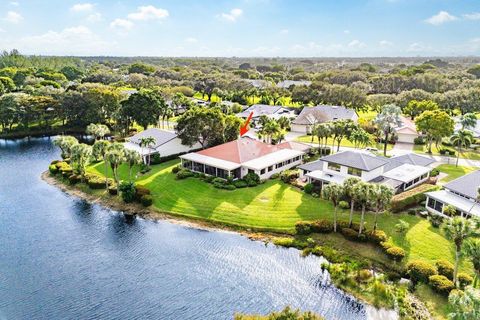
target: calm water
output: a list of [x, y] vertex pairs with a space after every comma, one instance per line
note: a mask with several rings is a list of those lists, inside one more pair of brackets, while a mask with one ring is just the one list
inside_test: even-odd
[[43, 182], [39, 177], [51, 160], [59, 157], [59, 153], [48, 138], [17, 141], [0, 141], [0, 319], [231, 319], [234, 312], [253, 312], [266, 313], [288, 305], [316, 311], [328, 319], [367, 319], [367, 308], [328, 284], [328, 276], [320, 271], [320, 258], [300, 258], [298, 251], [268, 246], [231, 233], [202, 231], [165, 222], [154, 222], [138, 219], [127, 223], [122, 214], [76, 199]]

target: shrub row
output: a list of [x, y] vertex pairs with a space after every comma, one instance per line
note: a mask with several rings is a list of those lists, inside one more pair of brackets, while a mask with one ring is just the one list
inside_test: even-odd
[[204, 181], [212, 184], [215, 188], [229, 190], [234, 190], [238, 188], [254, 187], [261, 183], [260, 178], [257, 174], [253, 173], [249, 173], [242, 179], [233, 180], [232, 176], [224, 179], [200, 173], [193, 172], [179, 166], [177, 166], [172, 169], [172, 173], [176, 175], [176, 179], [185, 179], [191, 177], [195, 177], [199, 178]]
[[426, 199], [425, 193], [428, 192], [433, 191], [438, 189], [438, 187], [434, 185], [427, 184], [423, 184], [419, 186], [394, 196], [391, 203], [391, 210], [394, 212], [399, 212], [404, 210], [408, 208], [419, 204]]

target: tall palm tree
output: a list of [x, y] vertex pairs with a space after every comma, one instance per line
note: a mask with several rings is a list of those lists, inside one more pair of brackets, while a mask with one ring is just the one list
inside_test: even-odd
[[329, 125], [325, 123], [321, 123], [321, 124], [316, 125], [314, 129], [314, 133], [312, 131], [312, 136], [315, 134], [318, 140], [320, 151], [321, 149], [321, 154], [322, 156], [324, 147], [326, 147], [328, 139], [330, 135], [330, 129]]
[[125, 149], [124, 153], [125, 161], [128, 165], [129, 169], [129, 182], [132, 182], [132, 170], [134, 166], [140, 164], [142, 161], [141, 155], [136, 151], [135, 150]]
[[457, 290], [453, 290], [447, 299], [452, 310], [452, 312], [448, 314], [448, 319], [453, 320], [476, 320], [480, 319], [480, 290], [476, 289], [471, 286], [467, 286], [464, 291]]
[[[142, 155], [143, 153], [144, 148], [149, 148], [154, 145], [155, 145], [156, 141], [156, 139], [155, 138], [151, 136], [146, 136], [148, 137], [142, 137], [139, 144], [142, 149]], [[147, 166], [150, 166], [151, 160], [151, 153], [149, 152], [147, 156]]]
[[71, 161], [75, 168], [80, 174], [82, 178], [82, 181], [84, 181], [86, 167], [90, 161], [90, 160], [92, 153], [92, 147], [88, 145], [81, 143], [73, 146], [71, 150]]
[[277, 121], [281, 129], [285, 130], [289, 130], [290, 128], [291, 122], [289, 118], [285, 116], [281, 116]]
[[350, 135], [347, 139], [354, 144], [355, 149], [359, 148], [360, 147], [365, 147], [371, 144], [371, 138], [370, 134], [363, 129], [361, 128], [357, 128], [352, 131]]
[[468, 113], [461, 115], [459, 119], [459, 123], [461, 124], [462, 129], [470, 129], [475, 127], [477, 122], [477, 118], [475, 114], [473, 113]]
[[109, 142], [105, 140], [99, 140], [94, 143], [94, 144], [92, 148], [92, 152], [95, 159], [99, 159], [100, 158], [102, 159], [104, 163], [104, 167], [105, 183], [106, 189], [108, 189], [108, 165], [106, 157], [106, 155], [110, 146], [110, 142]]
[[106, 158], [112, 170], [116, 186], [118, 188], [120, 181], [119, 182], [118, 170], [119, 166], [124, 162], [124, 155], [125, 155], [123, 151], [115, 150], [117, 149], [112, 149], [107, 152], [106, 157]]
[[74, 145], [78, 144], [78, 140], [75, 137], [71, 136], [61, 136], [54, 140], [54, 144], [60, 148], [62, 152], [61, 155], [63, 159], [71, 158], [71, 149]]
[[401, 126], [402, 122], [400, 117], [402, 112], [400, 108], [394, 104], [389, 104], [382, 107], [381, 111], [376, 117], [374, 121], [378, 128], [380, 132], [382, 132], [384, 136], [384, 156], [388, 155], [387, 154], [387, 148], [388, 142], [392, 135], [394, 131], [394, 129]]
[[472, 238], [467, 240], [466, 240], [463, 248], [463, 252], [472, 262], [475, 272], [475, 280], [473, 284], [474, 288], [479, 280], [480, 282], [480, 239], [478, 238]]
[[348, 177], [350, 178], [345, 179], [343, 183], [343, 186], [345, 194], [350, 200], [350, 210], [349, 223], [349, 227], [351, 227], [353, 222], [353, 215], [355, 204], [354, 186], [362, 181], [361, 180], [360, 178], [352, 177]]
[[329, 200], [333, 202], [334, 208], [334, 232], [338, 231], [337, 230], [337, 211], [338, 205], [344, 194], [344, 190], [342, 186], [338, 184], [334, 183], [330, 183], [330, 184], [324, 186], [322, 190], [322, 194], [324, 198]]
[[385, 185], [379, 184], [375, 184], [372, 189], [373, 193], [373, 202], [375, 209], [374, 230], [376, 230], [377, 226], [377, 221], [379, 212], [383, 211], [387, 205], [391, 202], [394, 193], [393, 189]]
[[474, 139], [473, 134], [470, 130], [461, 129], [455, 133], [450, 137], [450, 140], [453, 145], [457, 146], [457, 155], [456, 166], [458, 166], [459, 157], [461, 152], [462, 152], [462, 147], [469, 147], [472, 143]]
[[362, 234], [364, 221], [365, 211], [367, 206], [371, 200], [372, 198], [372, 186], [370, 183], [360, 182], [353, 187], [353, 195], [355, 199], [355, 202], [359, 203], [361, 206], [361, 218], [359, 230], [359, 235]]
[[448, 239], [453, 241], [455, 246], [455, 262], [453, 280], [455, 285], [457, 285], [457, 280], [458, 266], [463, 243], [468, 237], [472, 236], [474, 230], [473, 230], [471, 222], [464, 218], [460, 217], [455, 217], [451, 219], [448, 219], [443, 228], [444, 231], [447, 238]]

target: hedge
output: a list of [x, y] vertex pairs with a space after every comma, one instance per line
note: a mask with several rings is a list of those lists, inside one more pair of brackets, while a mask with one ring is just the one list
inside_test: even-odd
[[423, 184], [419, 186], [394, 196], [391, 202], [391, 210], [394, 212], [399, 212], [410, 207], [414, 206], [419, 204], [426, 199], [425, 193], [433, 191], [438, 189], [440, 187], [433, 185], [427, 184]]
[[438, 271], [438, 275], [442, 275], [450, 279], [453, 279], [454, 267], [454, 265], [448, 261], [446, 260], [439, 260], [435, 262], [435, 265]]
[[473, 279], [469, 274], [463, 273], [458, 273], [457, 277], [458, 281], [459, 284], [461, 288], [463, 288], [473, 283]]
[[396, 246], [392, 246], [386, 250], [386, 254], [391, 258], [396, 261], [398, 261], [402, 260], [405, 256], [405, 251], [400, 247]]
[[295, 229], [297, 234], [302, 235], [306, 235], [312, 233], [312, 226], [310, 222], [302, 221], [298, 221], [295, 225]]
[[328, 220], [322, 219], [320, 220], [315, 221], [311, 224], [311, 228], [312, 232], [321, 233], [329, 233], [333, 231], [334, 229], [333, 223]]
[[428, 283], [429, 279], [429, 277], [436, 275], [437, 275], [437, 271], [435, 267], [423, 261], [416, 260], [411, 262], [407, 264], [406, 269], [406, 271], [410, 278], [413, 282], [421, 282]]
[[369, 231], [365, 233], [367, 237], [368, 240], [374, 243], [379, 244], [386, 241], [388, 238], [385, 232], [381, 230], [378, 229], [376, 230]]
[[446, 277], [442, 275], [433, 275], [429, 277], [429, 283], [433, 290], [434, 290], [442, 294], [448, 295], [452, 289], [453, 290], [455, 288], [454, 283]]
[[151, 206], [153, 203], [153, 197], [150, 195], [143, 195], [140, 200], [141, 204], [146, 207]]
[[52, 165], [49, 165], [49, 170], [51, 174], [55, 174], [58, 173], [59, 169], [54, 164], [50, 164]]
[[184, 169], [180, 169], [176, 174], [176, 179], [180, 180], [182, 179], [186, 179], [186, 178], [194, 176], [193, 172], [189, 171], [191, 170]]

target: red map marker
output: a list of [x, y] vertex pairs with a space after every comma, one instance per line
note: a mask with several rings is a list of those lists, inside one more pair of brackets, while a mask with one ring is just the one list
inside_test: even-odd
[[249, 115], [245, 122], [240, 128], [240, 136], [242, 136], [246, 133], [248, 132], [248, 126], [251, 119], [253, 115], [253, 110]]

